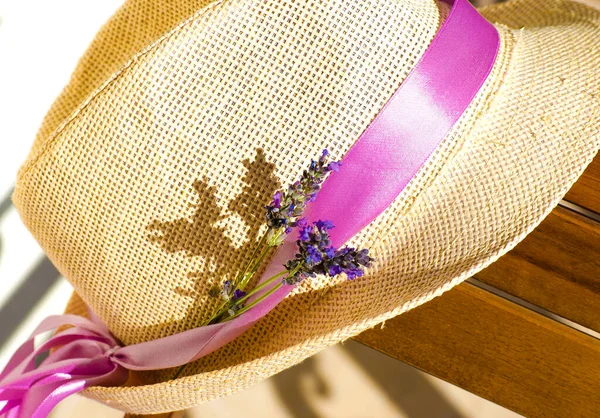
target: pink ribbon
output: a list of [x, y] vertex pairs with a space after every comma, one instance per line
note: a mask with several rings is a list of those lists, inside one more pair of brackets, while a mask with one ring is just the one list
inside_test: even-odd
[[[321, 219], [331, 220], [337, 227], [329, 232], [334, 247], [341, 246], [384, 211], [406, 186], [461, 116], [487, 78], [495, 62], [500, 38], [494, 26], [481, 17], [467, 0], [455, 0], [447, 18], [423, 56], [400, 87], [342, 160], [341, 169], [326, 180], [316, 199], [307, 210], [306, 216], [310, 222]], [[170, 336], [129, 346], [121, 347], [105, 325], [91, 313], [91, 320], [72, 315], [55, 316], [47, 318], [13, 356], [0, 376], [0, 413], [12, 418], [33, 417], [46, 417], [54, 406], [64, 398], [92, 385], [116, 386], [126, 382], [129, 370], [154, 370], [181, 366], [208, 354], [230, 342], [268, 313], [288, 294], [292, 287], [286, 285], [249, 311], [229, 322], [200, 327]], [[279, 249], [261, 279], [263, 281], [282, 270], [282, 265], [296, 253], [295, 237], [289, 237]], [[74, 326], [56, 334], [39, 348], [34, 349], [34, 337], [64, 325]], [[50, 350], [54, 350], [36, 369], [35, 357]]]

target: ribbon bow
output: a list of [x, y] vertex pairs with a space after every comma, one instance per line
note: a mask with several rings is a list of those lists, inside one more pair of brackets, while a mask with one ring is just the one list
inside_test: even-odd
[[[45, 418], [55, 405], [65, 398], [90, 386], [120, 386], [128, 380], [129, 371], [158, 370], [181, 366], [213, 352], [236, 338], [269, 312], [289, 293], [293, 286], [284, 285], [243, 315], [227, 322], [203, 326], [165, 337], [123, 347], [112, 335], [107, 326], [88, 309], [90, 320], [73, 314], [47, 317], [14, 354], [0, 376], [0, 416], [7, 414], [8, 418]], [[281, 265], [295, 253], [296, 245], [291, 239], [282, 244], [262, 277], [261, 281], [273, 275], [281, 269]], [[72, 327], [58, 332], [35, 350], [34, 340], [39, 335], [67, 325]], [[36, 368], [36, 358], [47, 352], [51, 353]], [[269, 291], [273, 284], [253, 296], [250, 301]]]
[[[22, 344], [12, 357], [0, 376], [0, 415], [5, 414], [10, 418], [24, 417], [41, 418], [46, 417], [55, 405], [63, 399], [92, 385], [121, 385], [128, 380], [128, 372], [118, 355], [120, 346], [104, 324], [91, 314], [92, 320], [74, 315], [49, 316], [41, 323], [26, 342]], [[38, 348], [33, 348], [36, 336], [66, 325], [74, 325], [57, 333]], [[37, 368], [36, 362], [41, 354], [51, 351]]]

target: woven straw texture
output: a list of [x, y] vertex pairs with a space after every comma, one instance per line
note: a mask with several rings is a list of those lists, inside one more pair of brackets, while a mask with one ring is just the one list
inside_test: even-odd
[[[424, 53], [440, 23], [440, 8], [434, 1], [414, 0], [304, 0], [150, 1], [130, 0], [104, 27], [80, 63], [71, 82], [49, 112], [30, 155], [20, 171], [13, 199], [26, 225], [78, 293], [126, 345], [193, 328], [211, 315], [214, 303], [208, 296], [209, 288], [243, 266], [259, 234], [265, 204], [274, 190], [296, 178], [307, 161], [326, 147], [338, 158], [344, 155]], [[178, 410], [230, 394], [293, 365], [319, 351], [435, 297], [495, 260], [530, 232], [556, 204], [597, 152], [600, 142], [599, 14], [586, 6], [560, 1], [517, 0], [481, 11], [498, 26], [502, 47], [491, 75], [469, 108], [409, 186], [383, 214], [351, 241], [370, 248], [378, 261], [365, 277], [352, 282], [315, 280], [305, 282], [258, 324], [227, 346], [185, 368], [187, 376], [171, 381], [174, 369], [135, 376], [146, 384], [133, 387], [88, 389], [86, 395], [132, 413], [155, 413]], [[82, 314], [83, 302], [75, 295], [67, 310]]]

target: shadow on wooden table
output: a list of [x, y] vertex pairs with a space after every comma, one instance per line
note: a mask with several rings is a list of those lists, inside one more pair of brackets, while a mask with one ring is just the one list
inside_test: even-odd
[[[462, 418], [461, 414], [425, 379], [423, 374], [415, 369], [353, 341], [349, 341], [342, 346], [344, 351], [370, 380], [369, 384], [379, 391], [392, 405], [399, 412], [398, 416], [415, 417], [430, 417], [437, 416], [442, 410], [445, 417]], [[326, 399], [331, 396], [332, 389], [329, 382], [335, 382], [324, 374], [325, 367], [319, 365], [319, 355], [308, 359], [296, 366], [272, 377], [274, 389], [290, 415], [295, 418], [322, 418], [310, 400], [316, 396]], [[306, 391], [306, 385], [301, 384], [309, 379], [312, 383], [313, 389], [310, 393]]]

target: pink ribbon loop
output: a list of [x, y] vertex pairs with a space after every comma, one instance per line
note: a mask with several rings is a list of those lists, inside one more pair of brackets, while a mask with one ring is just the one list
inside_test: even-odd
[[[382, 213], [407, 185], [464, 112], [487, 78], [494, 64], [499, 44], [499, 36], [495, 27], [483, 19], [467, 0], [449, 1], [452, 8], [446, 20], [421, 59], [400, 87], [343, 159], [340, 171], [330, 176], [305, 214], [309, 222], [325, 218], [337, 226], [330, 233], [332, 245], [338, 248]], [[0, 376], [0, 414], [14, 418], [45, 417], [56, 404], [66, 397], [93, 385], [118, 386], [127, 382], [129, 370], [155, 370], [181, 366], [208, 354], [230, 342], [268, 313], [290, 292], [292, 286], [283, 286], [260, 303], [242, 315], [228, 322], [196, 328], [174, 335], [122, 348], [105, 325], [90, 312], [90, 320], [72, 315], [48, 317], [15, 353]], [[295, 237], [290, 235], [277, 252], [262, 277], [263, 281], [279, 272], [286, 261], [293, 257], [296, 251]], [[38, 348], [33, 347], [35, 337], [64, 325], [73, 326], [59, 332]], [[36, 358], [49, 350], [49, 356], [36, 368]]]
[[[46, 318], [14, 354], [0, 376], [0, 413], [13, 417], [46, 417], [57, 403], [66, 397], [92, 385], [121, 385], [127, 381], [128, 373], [126, 368], [113, 361], [113, 356], [120, 348], [118, 343], [105, 326], [75, 315], [61, 315]], [[34, 343], [36, 337], [60, 327], [69, 325], [73, 326], [57, 333], [35, 350]], [[37, 368], [36, 360], [45, 353], [49, 353]]]

